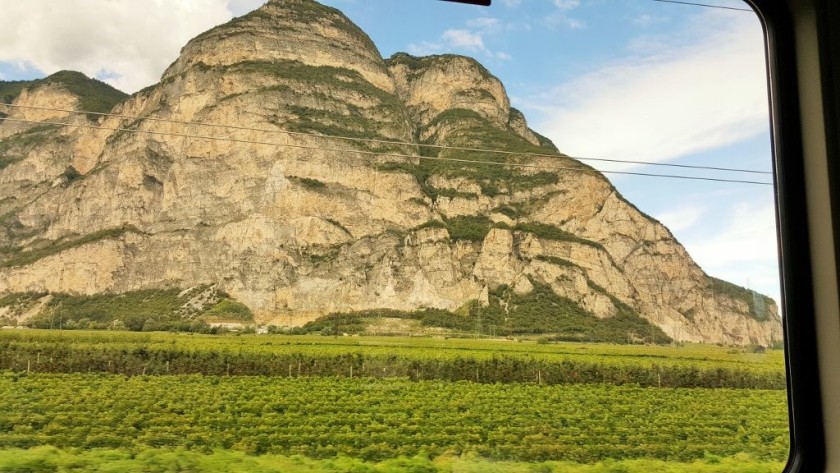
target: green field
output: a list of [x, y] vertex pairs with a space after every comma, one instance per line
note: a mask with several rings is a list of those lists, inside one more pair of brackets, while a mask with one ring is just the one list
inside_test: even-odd
[[[419, 338], [192, 334], [15, 330], [0, 332], [0, 446], [0, 471], [150, 471], [149, 462], [171, 462], [166, 471], [335, 471], [781, 471], [788, 454], [788, 430], [782, 354], [702, 345], [676, 347]], [[21, 462], [42, 465], [33, 469]]]
[[761, 461], [744, 454], [723, 458], [710, 457], [687, 463], [645, 459], [615, 461], [609, 460], [592, 464], [582, 464], [562, 461], [526, 462], [493, 461], [472, 455], [459, 456], [445, 455], [432, 459], [424, 456], [404, 457], [375, 462], [345, 457], [330, 459], [313, 459], [301, 456], [265, 455], [256, 456], [230, 450], [217, 450], [208, 454], [182, 449], [146, 449], [138, 453], [106, 449], [74, 451], [59, 450], [51, 447], [40, 447], [29, 450], [13, 449], [0, 450], [0, 472], [40, 472], [44, 471], [122, 473], [178, 472], [271, 473], [302, 472], [313, 473], [334, 472], [373, 473], [409, 472], [416, 473], [510, 473], [556, 472], [561, 473], [729, 473], [739, 471], [753, 473], [777, 473], [783, 470], [784, 462]]
[[417, 337], [353, 337], [305, 335], [212, 335], [181, 333], [148, 333], [88, 331], [9, 330], [0, 333], [0, 369], [58, 372], [102, 371], [120, 374], [319, 375], [349, 376], [352, 367], [356, 376], [403, 376], [422, 379], [472, 380], [481, 382], [536, 381], [552, 384], [589, 382], [632, 383], [670, 387], [716, 387], [785, 389], [783, 351], [772, 350], [756, 353], [748, 349], [692, 344], [681, 346], [657, 346], [568, 343], [539, 343], [533, 340], [483, 339], [452, 339]]

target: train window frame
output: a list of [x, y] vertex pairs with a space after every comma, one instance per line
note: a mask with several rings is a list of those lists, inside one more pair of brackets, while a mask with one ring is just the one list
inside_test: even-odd
[[[825, 0], [746, 0], [754, 9], [764, 27], [777, 205], [777, 232], [779, 241], [782, 305], [785, 316], [783, 320], [791, 448], [785, 472], [824, 471], [833, 464], [829, 463], [831, 416], [827, 409], [825, 386], [821, 377], [820, 363], [827, 364], [827, 338], [835, 334], [822, 329], [836, 312], [836, 271], [838, 267], [835, 253], [838, 218], [837, 205], [828, 207], [826, 200], [836, 201], [833, 191], [839, 187], [838, 166], [822, 155], [832, 140], [836, 143], [836, 135], [832, 136], [830, 122], [834, 114], [823, 114], [820, 106], [831, 112], [831, 82], [826, 71], [831, 63], [827, 46], [830, 42], [828, 25], [840, 10]], [[819, 185], [819, 172], [826, 172], [824, 185]], [[827, 217], [828, 224], [820, 224], [820, 217]], [[821, 127], [828, 133], [820, 137]], [[822, 22], [818, 28], [816, 18]]]

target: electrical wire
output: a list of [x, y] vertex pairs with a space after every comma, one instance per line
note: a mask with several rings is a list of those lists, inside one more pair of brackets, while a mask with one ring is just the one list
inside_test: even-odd
[[719, 5], [706, 4], [675, 0], [652, 0], [654, 1], [664, 3], [669, 3], [686, 5], [703, 7], [710, 8], [730, 10], [748, 12], [754, 13], [754, 10], [746, 8], [731, 7]]
[[0, 117], [0, 120], [13, 122], [83, 128], [100, 130], [119, 131], [133, 133], [140, 133], [159, 136], [169, 136], [217, 141], [293, 148], [335, 152], [341, 152], [365, 155], [453, 162], [481, 165], [492, 165], [538, 169], [552, 171], [588, 172], [596, 174], [607, 174], [629, 175], [715, 182], [748, 184], [773, 186], [772, 183], [756, 181], [678, 175], [660, 174], [625, 171], [600, 171], [595, 169], [558, 166], [542, 166], [534, 164], [501, 162], [495, 161], [480, 161], [463, 159], [401, 154], [339, 148], [334, 148], [294, 144], [259, 141], [170, 132], [165, 132], [115, 127], [108, 127], [42, 120], [40, 121]]
[[679, 168], [771, 175], [771, 172], [755, 170], [723, 167], [692, 165], [670, 163], [602, 158], [572, 157], [564, 155], [523, 152], [478, 148], [404, 142], [395, 140], [385, 140], [369, 138], [361, 138], [319, 134], [284, 130], [273, 130], [235, 125], [210, 123], [128, 115], [100, 112], [95, 112], [43, 107], [16, 105], [4, 103], [0, 103], [0, 106], [15, 108], [101, 116], [137, 120], [143, 120], [188, 125], [270, 133], [333, 139], [346, 141], [409, 146], [446, 150], [492, 153], [497, 154], [558, 159], [559, 158], [570, 158], [581, 161], [591, 161]]

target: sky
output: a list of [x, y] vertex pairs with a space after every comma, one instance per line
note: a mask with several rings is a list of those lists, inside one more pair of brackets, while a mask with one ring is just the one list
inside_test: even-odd
[[[494, 0], [491, 8], [429, 0], [323, 0], [343, 12], [369, 34], [385, 58], [400, 50], [416, 55], [455, 53], [475, 57], [503, 82], [514, 106], [523, 111], [531, 127], [552, 140], [562, 152], [574, 157], [612, 159], [771, 171], [771, 153], [762, 28], [754, 13], [644, 0]], [[176, 59], [181, 47], [193, 36], [261, 5], [262, 0], [0, 0], [0, 80], [34, 79], [64, 69], [78, 70], [130, 93], [157, 82], [164, 69]], [[773, 186], [607, 174], [619, 191], [642, 211], [664, 223], [707, 273], [779, 299], [779, 280]], [[622, 163], [585, 161], [601, 170], [683, 175], [770, 182], [769, 174], [720, 172]], [[702, 3], [746, 9], [740, 0], [707, 0]]]

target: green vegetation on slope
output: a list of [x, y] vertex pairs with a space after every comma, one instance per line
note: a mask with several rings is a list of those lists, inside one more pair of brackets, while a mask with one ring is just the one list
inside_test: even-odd
[[[289, 84], [278, 84], [265, 90], [277, 89], [293, 95], [300, 87], [299, 82], [315, 89], [308, 96], [318, 98], [319, 107], [296, 105], [286, 105], [287, 109], [296, 116], [294, 120], [275, 123], [282, 128], [291, 131], [364, 139], [393, 140], [384, 130], [398, 126], [403, 117], [403, 105], [396, 96], [371, 84], [357, 71], [347, 68], [328, 66], [311, 66], [298, 61], [287, 60], [283, 61], [247, 61], [224, 67], [231, 72], [250, 74], [256, 73], [265, 74]], [[341, 99], [342, 94], [350, 93], [374, 100], [378, 103], [374, 107], [364, 108]], [[376, 152], [393, 151], [394, 146], [356, 142], [352, 144]], [[324, 88], [331, 92], [324, 93]]]
[[[473, 161], [478, 164], [432, 159], [419, 159], [417, 163], [399, 162], [380, 165], [380, 170], [388, 172], [403, 172], [413, 175], [424, 193], [435, 200], [441, 192], [428, 183], [429, 178], [434, 175], [468, 178], [478, 183], [484, 195], [493, 196], [512, 193], [558, 183], [558, 173], [545, 170], [534, 172], [528, 168], [491, 163], [527, 164], [528, 160], [517, 156], [494, 153], [421, 147], [421, 155], [426, 157]], [[445, 127], [448, 131], [445, 142], [441, 143], [435, 134], [424, 143], [432, 144], [508, 151], [518, 153], [532, 153], [553, 154], [553, 151], [533, 145], [510, 130], [501, 130], [476, 112], [464, 109], [449, 109], [434, 119], [429, 128]], [[582, 167], [579, 163], [565, 158], [559, 163], [564, 167]]]
[[385, 61], [389, 68], [390, 67], [401, 65], [406, 65], [410, 74], [417, 74], [441, 62], [449, 62], [454, 59], [465, 60], [473, 64], [485, 78], [498, 80], [495, 76], [480, 63], [471, 57], [454, 54], [443, 54], [423, 56], [414, 56], [404, 52], [397, 52]]
[[[460, 162], [425, 160], [419, 164], [426, 167], [430, 174], [438, 174], [467, 177], [479, 183], [483, 194], [493, 196], [504, 193], [510, 194], [519, 191], [557, 183], [559, 178], [555, 172], [541, 171], [530, 173], [531, 169], [495, 164], [486, 164], [487, 162], [528, 163], [515, 156], [487, 152], [456, 150], [441, 150], [437, 148], [423, 148], [423, 154], [427, 156], [482, 162], [474, 165]], [[428, 128], [449, 130], [443, 143], [435, 134], [426, 141], [430, 143], [471, 148], [493, 149], [517, 153], [551, 153], [545, 149], [534, 145], [517, 135], [511, 130], [501, 130], [475, 111], [455, 108], [445, 111], [439, 115], [429, 124]], [[573, 160], [563, 160], [562, 165], [569, 167], [578, 167]]]
[[[296, 121], [283, 123], [284, 129], [300, 132], [361, 139], [387, 140], [390, 138], [379, 133], [383, 126], [382, 122], [375, 119], [371, 119], [368, 112], [356, 106], [349, 104], [342, 104], [348, 110], [347, 114], [337, 113], [333, 111], [308, 107], [292, 106], [286, 106], [297, 117]], [[363, 147], [368, 150], [382, 152], [391, 150], [387, 147], [367, 142], [352, 142], [355, 147]]]
[[243, 27], [244, 32], [255, 25], [250, 23], [258, 23], [266, 21], [271, 21], [271, 15], [261, 10], [257, 9], [239, 17], [235, 17], [226, 23], [221, 24], [203, 32], [190, 40], [188, 44], [208, 39], [214, 37], [221, 39], [234, 35], [236, 32], [234, 27]]
[[349, 90], [357, 92], [363, 96], [375, 98], [384, 104], [397, 106], [399, 102], [396, 96], [381, 89], [371, 84], [358, 72], [352, 69], [332, 66], [314, 66], [293, 60], [285, 60], [276, 62], [260, 61], [244, 61], [227, 67], [234, 72], [263, 73], [282, 79], [288, 79], [317, 84], [342, 90]]
[[550, 139], [532, 130], [531, 130], [537, 138], [541, 147], [546, 148], [552, 151], [559, 153], [559, 150]]
[[423, 327], [436, 327], [468, 331], [474, 328], [474, 322], [467, 317], [446, 310], [433, 308], [426, 308], [418, 311], [403, 311], [392, 309], [378, 309], [363, 311], [332, 313], [307, 323], [303, 327], [289, 329], [286, 333], [295, 334], [312, 334], [317, 333], [323, 335], [358, 334], [369, 333], [371, 323], [383, 318], [390, 318], [410, 320], [418, 320]]
[[4, 139], [0, 140], [0, 170], [16, 162], [23, 160], [26, 155], [34, 146], [43, 142], [47, 139], [52, 137], [54, 132], [59, 127], [55, 125], [39, 125], [13, 135]]
[[52, 241], [44, 245], [34, 249], [26, 250], [18, 248], [6, 252], [8, 256], [4, 255], [4, 259], [0, 260], [0, 268], [7, 267], [15, 267], [28, 265], [41, 259], [67, 250], [87, 244], [107, 239], [115, 239], [129, 232], [140, 233], [134, 226], [127, 225], [121, 227], [102, 230], [74, 238]]
[[770, 319], [772, 315], [770, 307], [776, 304], [770, 297], [764, 295], [721, 279], [710, 277], [711, 286], [717, 295], [724, 295], [729, 296], [736, 300], [744, 302], [748, 306], [749, 314], [751, 317], [759, 321], [765, 321]]
[[388, 309], [335, 313], [321, 317], [289, 332], [295, 334], [321, 333], [325, 335], [343, 334], [369, 334], [372, 323], [381, 318], [417, 320], [425, 327], [443, 328], [464, 334], [506, 336], [543, 334], [546, 341], [577, 341], [619, 343], [636, 343], [640, 340], [660, 344], [673, 342], [662, 330], [641, 317], [631, 308], [590, 281], [590, 287], [608, 297], [617, 308], [617, 314], [600, 320], [572, 300], [556, 295], [549, 287], [531, 280], [535, 290], [525, 294], [518, 294], [506, 286], [501, 286], [490, 293], [489, 305], [483, 307], [476, 303], [470, 304], [464, 314], [457, 314], [447, 310], [428, 308], [416, 311], [401, 311]]
[[527, 215], [527, 213], [525, 210], [526, 205], [522, 202], [513, 202], [497, 207], [494, 211], [502, 214], [513, 220], [518, 219]]
[[[577, 236], [554, 225], [532, 222], [523, 222], [511, 227], [503, 223], [495, 223], [488, 217], [484, 215], [465, 215], [441, 220], [430, 220], [417, 227], [418, 229], [427, 228], [446, 228], [453, 240], [482, 241], [492, 228], [502, 228], [510, 230], [531, 233], [541, 239], [559, 241], [565, 241], [590, 246], [597, 249], [605, 251], [604, 247], [600, 243]], [[513, 212], [512, 207], [503, 207], [501, 212], [507, 214]]]
[[618, 314], [601, 320], [585, 310], [573, 301], [557, 295], [547, 286], [532, 280], [533, 291], [525, 294], [516, 294], [511, 288], [504, 286], [499, 287], [490, 294], [490, 304], [484, 308], [475, 307], [470, 313], [486, 327], [495, 327], [496, 333], [505, 334], [550, 334], [549, 340], [558, 340], [621, 343], [631, 342], [635, 339], [643, 339], [653, 343], [669, 343], [673, 341], [662, 330], [636, 314], [632, 309], [618, 301]]
[[[38, 81], [38, 85], [56, 83], [62, 85], [71, 93], [80, 98], [79, 108], [84, 111], [104, 113], [110, 112], [115, 105], [123, 101], [128, 95], [103, 82], [96, 79], [90, 78], [79, 72], [73, 71], [60, 71]], [[97, 115], [88, 115], [92, 118], [97, 118]]]
[[462, 216], [454, 217], [446, 220], [446, 227], [452, 239], [457, 240], [482, 241], [486, 236], [494, 223], [487, 217], [482, 215], [471, 216], [473, 215], [464, 215]]
[[119, 321], [126, 329], [140, 331], [148, 323], [150, 328], [157, 322], [163, 323], [181, 317], [175, 317], [175, 313], [183, 303], [178, 297], [179, 289], [160, 289], [135, 291], [123, 294], [109, 294], [105, 293], [86, 296], [81, 296], [66, 294], [54, 294], [42, 313], [26, 322], [29, 326], [39, 328], [87, 329], [92, 328], [109, 328]]
[[[69, 92], [79, 97], [79, 109], [84, 111], [104, 113], [110, 112], [115, 105], [123, 101], [128, 95], [103, 82], [96, 79], [90, 78], [79, 72], [66, 70], [57, 72], [43, 79], [24, 81], [0, 81], [0, 103], [11, 103], [19, 96], [23, 89], [33, 89], [43, 85], [57, 84], [63, 87]], [[88, 117], [94, 119], [99, 117], [95, 114], [89, 114]], [[0, 112], [0, 119], [8, 114]], [[0, 169], [2, 169], [2, 158], [0, 158]]]
[[323, 190], [327, 188], [326, 184], [322, 181], [313, 178], [292, 176], [288, 176], [288, 179], [299, 184], [304, 187], [311, 190]]
[[210, 321], [225, 321], [250, 322], [254, 322], [253, 314], [247, 306], [239, 302], [229, 299], [222, 299], [202, 315], [201, 318]]
[[586, 245], [601, 250], [606, 251], [604, 247], [600, 243], [580, 237], [564, 230], [554, 225], [547, 224], [536, 222], [523, 222], [515, 225], [512, 230], [527, 232], [534, 234], [536, 237], [547, 240], [564, 241]]
[[452, 240], [463, 240], [477, 242], [481, 242], [487, 235], [494, 224], [489, 218], [483, 215], [465, 215], [442, 220], [430, 220], [417, 227], [417, 229], [428, 228], [444, 228], [448, 231], [449, 235]]
[[21, 160], [21, 158], [9, 157], [10, 156], [0, 155], [0, 170], [1, 170], [10, 165]]
[[[314, 2], [298, 2], [290, 9], [292, 13], [292, 20], [298, 25], [303, 28], [314, 23], [325, 23], [329, 26], [337, 29], [347, 34], [359, 42], [369, 51], [378, 51], [375, 44], [365, 32], [349, 19], [348, 19], [341, 10]], [[357, 48], [352, 45], [347, 45], [347, 49], [354, 53], [358, 53]]]
[[[16, 99], [23, 89], [32, 86], [36, 81], [28, 80], [30, 81], [0, 81], [0, 102], [5, 103], [11, 103]], [[4, 115], [0, 115], [1, 118]]]
[[[275, 30], [284, 30], [306, 35], [311, 24], [320, 23], [326, 26], [335, 28], [346, 33], [356, 40], [363, 44], [366, 49], [376, 51], [376, 47], [368, 35], [345, 16], [340, 10], [315, 2], [306, 2], [297, 2], [291, 7], [285, 8], [285, 12], [288, 16], [279, 17], [261, 9], [257, 9], [204, 32], [192, 39], [190, 43], [216, 37], [220, 39], [235, 35], [248, 33], [266, 26]], [[340, 48], [344, 47], [350, 51], [357, 52], [356, 48], [339, 44], [334, 45]]]
[[187, 304], [192, 296], [205, 289], [203, 285], [185, 293], [177, 288], [140, 290], [117, 294], [105, 293], [90, 295], [74, 295], [62, 293], [13, 293], [0, 298], [0, 307], [10, 307], [13, 313], [21, 313], [33, 307], [41, 299], [47, 301], [38, 315], [26, 321], [28, 327], [50, 329], [121, 329], [135, 331], [162, 331], [167, 330], [191, 332], [209, 332], [208, 321], [237, 322], [253, 322], [253, 315], [248, 307], [230, 298], [227, 294], [221, 293], [201, 307], [192, 307]]

